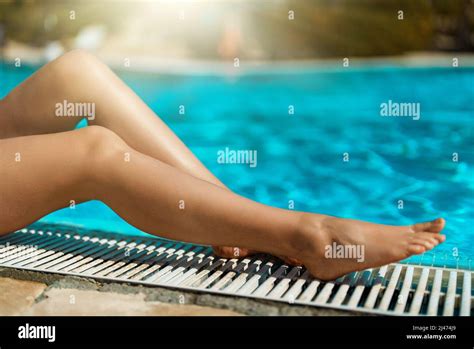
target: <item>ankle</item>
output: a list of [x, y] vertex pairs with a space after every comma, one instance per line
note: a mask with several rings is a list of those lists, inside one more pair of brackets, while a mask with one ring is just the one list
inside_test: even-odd
[[291, 254], [289, 256], [303, 260], [307, 258], [313, 258], [318, 257], [319, 254], [323, 255], [324, 251], [324, 246], [328, 243], [326, 234], [324, 233], [324, 229], [322, 229], [324, 216], [302, 212], [300, 215], [295, 232], [290, 242]]

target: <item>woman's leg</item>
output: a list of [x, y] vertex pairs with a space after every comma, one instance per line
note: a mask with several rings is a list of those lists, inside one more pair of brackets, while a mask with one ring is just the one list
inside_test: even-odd
[[[0, 235], [24, 226], [52, 211], [68, 205], [71, 199], [80, 202], [93, 199], [102, 200], [128, 222], [146, 232], [173, 239], [205, 244], [235, 245], [279, 255], [298, 256], [314, 276], [323, 279], [332, 279], [348, 272], [386, 264], [432, 248], [445, 238], [439, 234], [445, 223], [441, 220], [404, 227], [386, 226], [313, 214], [283, 210], [266, 206], [241, 197], [217, 186], [189, 175], [169, 165], [134, 150], [110, 130], [96, 126], [80, 130], [47, 135], [23, 137], [0, 140], [0, 193]], [[329, 258], [325, 253], [325, 249], [332, 244], [364, 246], [365, 252], [362, 260]]]
[[[0, 232], [5, 233], [22, 227], [53, 211], [69, 205], [70, 201], [82, 202], [94, 199], [102, 200], [127, 221], [149, 233], [179, 240], [211, 244], [241, 241], [247, 246], [261, 246], [266, 239], [258, 232], [265, 230], [272, 234], [281, 232], [283, 240], [296, 226], [298, 215], [292, 212], [264, 206], [234, 194], [215, 185], [188, 175], [167, 164], [131, 149], [127, 144], [111, 131], [98, 126], [92, 126], [84, 129], [46, 135], [19, 137], [0, 140], [1, 160], [1, 219]], [[280, 224], [269, 224], [262, 219], [255, 219], [264, 212], [265, 218]]]
[[186, 146], [150, 108], [104, 64], [92, 55], [77, 49], [68, 53], [46, 65], [12, 91], [4, 100], [5, 115], [15, 126], [15, 132], [12, 137], [60, 132], [72, 130], [84, 116], [71, 117], [57, 116], [55, 112], [56, 104], [64, 101], [81, 103], [88, 102], [95, 104], [95, 117], [88, 124], [106, 127], [118, 135], [130, 146], [136, 150], [177, 168], [184, 172], [222, 187], [224, 186], [193, 154]]
[[[95, 103], [95, 118], [88, 121], [89, 125], [99, 125], [112, 130], [134, 149], [179, 169], [193, 176], [221, 187], [226, 188], [193, 154], [185, 145], [147, 105], [106, 66], [91, 54], [79, 50], [68, 53], [46, 65], [10, 93], [0, 106], [4, 111], [0, 118], [11, 120], [9, 124], [15, 127], [14, 131], [5, 127], [3, 136], [19, 136], [71, 131], [84, 116], [70, 117], [55, 116], [55, 107], [57, 103], [70, 102], [86, 102]], [[228, 247], [215, 247], [216, 252], [222, 256], [246, 256], [250, 251], [243, 249], [236, 249]], [[4, 119], [2, 124], [7, 124]]]

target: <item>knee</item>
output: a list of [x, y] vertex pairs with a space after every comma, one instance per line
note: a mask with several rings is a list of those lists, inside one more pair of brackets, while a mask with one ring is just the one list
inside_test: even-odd
[[51, 71], [55, 74], [58, 79], [66, 80], [70, 83], [72, 81], [76, 82], [96, 76], [106, 69], [106, 66], [94, 55], [84, 50], [73, 50], [64, 54], [51, 63], [50, 66]]
[[108, 170], [126, 162], [130, 159], [132, 149], [130, 148], [122, 138], [112, 131], [104, 127], [98, 126], [89, 126], [81, 129], [82, 136], [81, 139], [82, 143], [85, 147], [85, 164], [89, 169], [98, 170]]

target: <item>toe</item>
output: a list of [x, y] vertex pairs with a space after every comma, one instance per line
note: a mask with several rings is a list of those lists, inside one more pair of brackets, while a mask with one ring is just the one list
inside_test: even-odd
[[304, 264], [301, 261], [295, 258], [283, 256], [277, 256], [286, 263], [292, 266], [301, 266]]
[[436, 240], [438, 243], [439, 244], [445, 241], [446, 239], [446, 235], [444, 235], [436, 233], [416, 233], [415, 235], [418, 239], [418, 237], [422, 237], [428, 239]]
[[428, 239], [419, 238], [415, 238], [409, 243], [412, 245], [417, 245], [422, 246], [427, 250], [431, 250], [438, 244], [431, 241]]
[[421, 254], [425, 252], [426, 251], [425, 247], [424, 247], [420, 245], [415, 244], [413, 245], [408, 246], [408, 251], [410, 254], [411, 255]]
[[444, 228], [445, 224], [445, 220], [443, 218], [439, 218], [429, 222], [418, 223], [414, 224], [411, 226], [411, 230], [415, 232], [427, 232], [438, 233]]
[[437, 244], [441, 243], [445, 241], [445, 235], [444, 235], [437, 233], [423, 232], [419, 232], [415, 234], [414, 234], [413, 238], [421, 238], [433, 241], [433, 240], [437, 242]]
[[223, 258], [239, 258], [248, 256], [257, 253], [254, 251], [243, 248], [232, 247], [224, 246], [213, 246], [213, 250], [216, 255]]

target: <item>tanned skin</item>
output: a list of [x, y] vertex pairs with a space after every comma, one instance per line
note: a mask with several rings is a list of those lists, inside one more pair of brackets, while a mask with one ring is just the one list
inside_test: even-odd
[[[279, 209], [261, 204], [233, 193], [208, 170], [152, 110], [106, 66], [93, 56], [83, 51], [72, 51], [46, 65], [16, 88], [0, 102], [0, 234], [5, 234], [23, 227], [56, 210], [68, 206], [71, 200], [78, 202], [101, 200], [132, 225], [148, 233], [176, 240], [212, 245], [218, 255], [229, 258], [242, 257], [258, 251], [280, 256], [288, 262], [304, 264], [314, 277], [324, 280], [330, 280], [353, 271], [385, 265], [431, 249], [446, 239], [440, 233], [445, 225], [444, 219], [404, 226], [390, 226], [311, 213]], [[80, 118], [56, 116], [55, 105], [65, 100], [72, 103], [95, 103], [96, 118], [88, 121], [88, 127], [74, 130]], [[325, 256], [325, 247], [335, 243], [341, 245], [364, 245], [365, 259], [332, 259]]]

